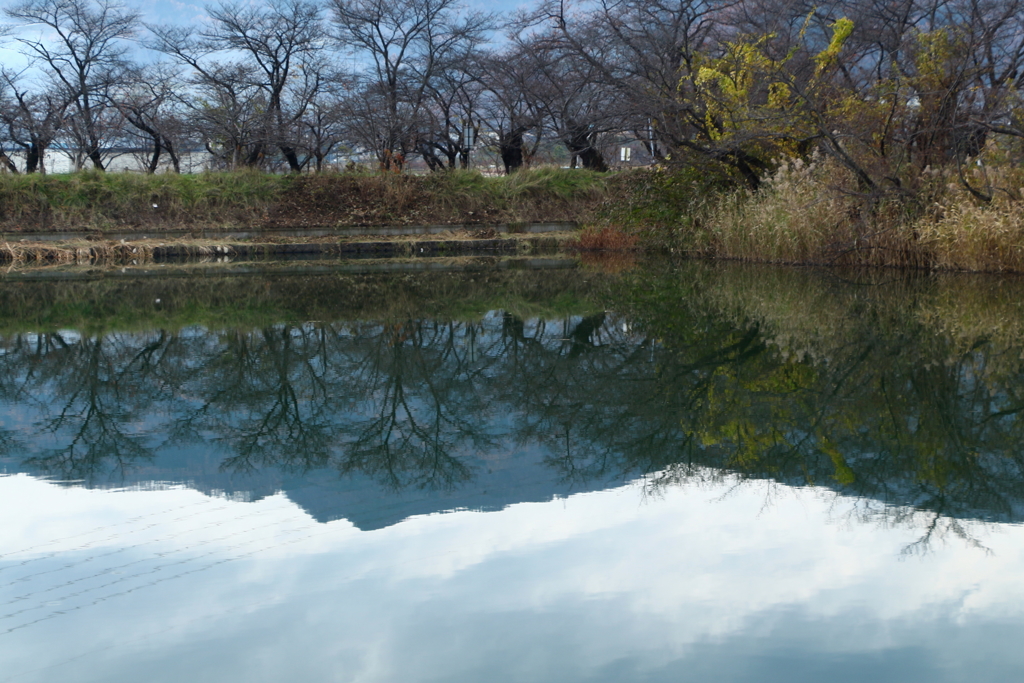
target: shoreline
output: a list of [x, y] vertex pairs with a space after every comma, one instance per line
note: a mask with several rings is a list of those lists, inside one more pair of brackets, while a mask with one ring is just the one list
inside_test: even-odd
[[198, 238], [182, 238], [171, 240], [152, 238], [129, 240], [91, 239], [0, 242], [0, 263], [8, 266], [119, 265], [138, 265], [142, 263], [177, 262], [193, 259], [257, 260], [278, 257], [356, 257], [385, 258], [484, 254], [511, 255], [567, 251], [577, 234], [568, 232], [549, 232], [538, 235], [515, 233], [499, 236], [492, 230], [452, 231], [439, 238], [419, 239], [415, 237], [366, 234], [356, 237], [325, 236], [295, 240], [263, 237], [250, 240]]
[[580, 257], [584, 263], [599, 262], [604, 258], [633, 260], [659, 254], [670, 258], [773, 267], [845, 271], [855, 269], [933, 273], [1023, 276], [1024, 269], [991, 268], [975, 269], [907, 263], [840, 263], [834, 260], [804, 260], [762, 259], [640, 243], [622, 247], [604, 245], [588, 246], [582, 231], [496, 232], [493, 225], [473, 230], [462, 229], [433, 233], [387, 235], [367, 232], [359, 235], [318, 235], [298, 238], [281, 235], [263, 235], [250, 238], [232, 238], [231, 231], [224, 231], [224, 239], [206, 236], [190, 236], [186, 230], [177, 238], [108, 239], [100, 235], [64, 240], [58, 235], [37, 242], [23, 238], [13, 241], [0, 237], [0, 267], [46, 269], [73, 266], [111, 267], [209, 262], [239, 263], [250, 261], [336, 259], [394, 259], [487, 256], [541, 256]]
[[[875, 267], [923, 272], [1024, 273], [1024, 200], [1001, 197], [989, 204], [979, 203], [955, 187], [931, 180], [936, 187], [913, 200], [872, 204], [850, 189], [834, 185], [844, 178], [833, 166], [793, 164], [780, 168], [757, 194], [737, 188], [725, 179], [684, 169], [655, 168], [602, 173], [542, 167], [496, 178], [465, 170], [427, 176], [344, 173], [301, 176], [279, 176], [249, 172], [199, 174], [192, 176], [85, 173], [58, 177], [0, 176], [0, 264], [58, 265], [80, 263], [113, 265], [198, 258], [244, 259], [526, 253], [539, 250], [598, 255], [604, 253], [628, 260], [641, 253], [749, 263], [822, 268]], [[1012, 181], [1016, 170], [999, 168]]]

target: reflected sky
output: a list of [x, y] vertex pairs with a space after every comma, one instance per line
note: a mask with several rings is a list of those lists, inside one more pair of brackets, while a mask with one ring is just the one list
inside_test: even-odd
[[855, 500], [824, 489], [720, 477], [652, 491], [643, 479], [613, 490], [583, 493], [542, 503], [519, 503], [497, 512], [460, 511], [414, 517], [386, 528], [362, 532], [345, 520], [320, 524], [281, 494], [250, 503], [209, 496], [186, 488], [118, 491], [64, 487], [23, 475], [0, 477], [0, 681], [592, 681], [929, 681], [1010, 680], [1024, 668], [1019, 642], [1024, 614], [1024, 528], [968, 521], [973, 542], [945, 535], [924, 554], [907, 553], [920, 531], [907, 525], [863, 524]]

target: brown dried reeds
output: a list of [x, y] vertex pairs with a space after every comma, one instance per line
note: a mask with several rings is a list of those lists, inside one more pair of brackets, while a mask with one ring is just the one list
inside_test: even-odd
[[836, 246], [853, 233], [858, 214], [855, 203], [846, 192], [846, 187], [824, 184], [823, 178], [835, 179], [834, 170], [828, 162], [807, 164], [797, 160], [779, 168], [775, 174], [766, 180], [757, 194], [747, 190], [727, 196], [712, 212], [708, 222], [712, 244], [708, 245], [715, 255], [722, 257], [769, 262], [803, 262], [828, 260]]
[[[8, 263], [13, 265], [30, 264], [62, 265], [81, 262], [84, 255], [80, 253], [81, 249], [58, 246], [35, 244], [27, 245], [5, 242], [0, 253], [0, 262]], [[89, 256], [84, 258], [89, 261]]]
[[[808, 164], [797, 161], [782, 166], [757, 193], [746, 191], [723, 198], [709, 216], [707, 251], [720, 258], [781, 263], [890, 266], [951, 270], [1024, 272], [1024, 202], [1019, 199], [1024, 189], [1005, 191], [988, 203], [980, 201], [950, 171], [927, 170], [918, 178], [916, 192], [897, 194], [883, 200], [858, 192], [854, 177], [831, 161], [823, 160]], [[991, 183], [994, 176], [1007, 176], [1000, 181], [1015, 182], [1015, 173], [986, 169], [986, 182]]]
[[567, 245], [570, 248], [585, 251], [628, 251], [638, 248], [638, 238], [634, 235], [628, 233], [619, 228], [608, 226], [600, 228], [589, 226], [580, 231], [578, 237]]
[[14, 267], [31, 266], [88, 265], [103, 265], [112, 266], [135, 265], [152, 262], [156, 254], [162, 253], [190, 258], [219, 257], [226, 256], [234, 252], [231, 246], [204, 242], [199, 240], [183, 240], [172, 242], [130, 242], [122, 240], [115, 242], [4, 242], [0, 248], [0, 262]]

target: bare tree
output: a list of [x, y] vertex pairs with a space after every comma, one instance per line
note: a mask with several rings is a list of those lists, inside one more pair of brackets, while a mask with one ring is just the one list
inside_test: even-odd
[[17, 166], [4, 149], [4, 143], [9, 140], [13, 141], [14, 133], [13, 125], [8, 122], [17, 120], [16, 109], [13, 105], [13, 99], [10, 94], [8, 85], [4, 82], [0, 81], [0, 117], [8, 131], [0, 132], [0, 172], [8, 172], [16, 174], [19, 172]]
[[483, 124], [496, 147], [506, 174], [513, 173], [526, 165], [540, 145], [542, 116], [536, 99], [538, 89], [535, 83], [535, 72], [521, 43], [514, 43], [501, 52], [493, 53], [480, 61], [478, 76], [486, 90], [479, 106], [483, 116]]
[[346, 140], [348, 129], [343, 104], [347, 90], [345, 80], [337, 76], [324, 78], [326, 83], [310, 102], [299, 123], [301, 130], [301, 136], [299, 144], [312, 162], [315, 172], [322, 172], [325, 168], [325, 161], [334, 150]]
[[477, 45], [467, 45], [464, 50], [452, 54], [428, 82], [425, 91], [427, 99], [422, 110], [416, 135], [416, 149], [432, 170], [452, 169], [457, 167], [468, 168], [470, 161], [470, 156], [479, 134], [481, 125], [479, 107], [484, 90], [475, 71], [479, 54]]
[[178, 140], [182, 135], [184, 126], [178, 111], [176, 93], [180, 92], [183, 86], [182, 80], [176, 70], [166, 64], [156, 64], [144, 67], [137, 67], [128, 72], [124, 81], [112, 90], [111, 103], [147, 144], [150, 149], [144, 167], [147, 173], [156, 173], [164, 153], [169, 157], [173, 171], [181, 173]]
[[601, 71], [566, 46], [557, 33], [548, 32], [528, 39], [520, 46], [519, 51], [527, 69], [534, 72], [530, 82], [533, 89], [532, 100], [552, 138], [563, 144], [570, 154], [570, 165], [575, 168], [578, 159], [586, 169], [604, 171], [608, 168], [601, 149], [601, 140], [607, 134], [621, 132], [629, 120], [629, 104], [623, 102], [621, 97], [601, 83]]
[[485, 40], [486, 32], [494, 26], [494, 16], [477, 12], [460, 14], [458, 0], [332, 0], [331, 7], [337, 40], [342, 47], [367, 58], [369, 67], [359, 74], [364, 94], [382, 106], [371, 113], [377, 121], [360, 127], [373, 138], [364, 137], [360, 142], [376, 153], [383, 163], [398, 154], [404, 157], [417, 148], [416, 130], [432, 84], [441, 73]]
[[[96, 169], [103, 170], [104, 137], [115, 131], [104, 128], [109, 100], [108, 95], [111, 87], [120, 81], [127, 65], [128, 39], [133, 37], [139, 22], [139, 14], [112, 0], [26, 0], [4, 10], [5, 14], [21, 24], [22, 29], [16, 39], [25, 53], [42, 69], [70, 103], [67, 130], [73, 131], [80, 147], [78, 154], [80, 158], [89, 160]], [[29, 27], [41, 27], [41, 33], [31, 36], [26, 34]]]
[[[244, 113], [249, 123], [245, 137], [247, 149], [243, 162], [252, 166], [262, 163], [273, 146], [279, 150], [292, 171], [299, 171], [305, 163], [298, 156], [301, 118], [323, 84], [323, 58], [325, 39], [318, 4], [305, 0], [271, 0], [263, 5], [239, 5], [222, 3], [209, 10], [212, 23], [210, 29], [149, 27], [156, 38], [150, 46], [169, 55], [192, 70], [192, 82], [214, 96], [215, 107], [231, 117], [244, 114], [239, 109], [257, 101], [264, 111], [261, 117], [252, 109]], [[237, 158], [239, 136], [229, 134], [236, 146], [231, 156]], [[220, 128], [231, 127], [225, 119]], [[200, 101], [192, 106], [201, 107], [206, 105]]]
[[45, 154], [63, 125], [70, 102], [64, 89], [52, 87], [33, 93], [16, 72], [0, 69], [0, 88], [7, 91], [4, 105], [0, 107], [0, 121], [6, 128], [8, 139], [23, 150], [25, 158], [25, 172], [29, 174], [38, 172], [46, 174]]

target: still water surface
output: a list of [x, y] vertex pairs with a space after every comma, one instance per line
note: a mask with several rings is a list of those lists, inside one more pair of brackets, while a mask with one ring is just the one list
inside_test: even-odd
[[449, 273], [275, 275], [89, 278], [0, 284], [0, 634], [0, 681], [1013, 681], [1024, 675], [1024, 528], [1022, 311], [1019, 284], [1002, 280], [859, 276], [683, 264], [604, 264], [537, 271], [470, 262]]

